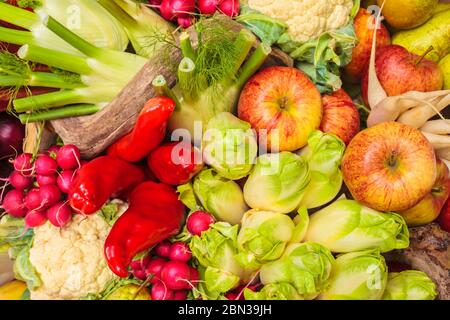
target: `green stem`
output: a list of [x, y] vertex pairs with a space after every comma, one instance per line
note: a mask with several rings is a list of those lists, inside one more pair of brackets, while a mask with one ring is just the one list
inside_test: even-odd
[[53, 32], [65, 41], [81, 52], [90, 57], [94, 57], [100, 54], [103, 51], [77, 35], [68, 29], [63, 25], [48, 15], [43, 21], [44, 25]]
[[83, 103], [85, 99], [80, 93], [74, 90], [63, 90], [60, 91], [43, 94], [31, 96], [14, 100], [14, 108], [16, 112], [21, 113], [29, 111], [33, 111], [53, 108], [72, 104]]
[[79, 104], [81, 105], [76, 105], [44, 111], [40, 112], [28, 113], [19, 115], [19, 118], [22, 124], [33, 122], [52, 120], [64, 118], [81, 116], [90, 115], [97, 112], [102, 109], [99, 105], [87, 104]]
[[137, 28], [138, 27], [138, 23], [126, 12], [115, 2], [111, 0], [97, 0], [97, 2], [101, 4], [106, 10], [124, 26], [129, 29]]
[[198, 96], [198, 92], [193, 92], [195, 91], [191, 89], [196, 87], [191, 84], [195, 81], [194, 77], [195, 71], [195, 63], [189, 58], [183, 58], [179, 64], [178, 73], [178, 82], [182, 90], [183, 94], [183, 98], [186, 100], [190, 100], [194, 99]]
[[235, 66], [233, 71], [233, 75], [237, 74], [242, 65], [247, 57], [256, 39], [252, 32], [246, 29], [242, 29], [239, 33], [234, 43], [234, 47], [238, 55], [235, 62]]
[[33, 43], [34, 42], [34, 38], [31, 32], [27, 31], [17, 30], [12, 29], [3, 27], [0, 27], [0, 41], [9, 43], [17, 45], [21, 45]]
[[36, 86], [53, 88], [68, 89], [73, 89], [83, 87], [85, 86], [82, 83], [73, 81], [69, 81], [64, 77], [57, 74], [45, 72], [33, 72], [31, 75], [30, 80], [28, 84], [30, 86]]
[[159, 75], [153, 80], [152, 85], [157, 95], [160, 96], [165, 96], [171, 99], [175, 102], [176, 106], [175, 110], [179, 110], [181, 108], [181, 104], [178, 98], [171, 88], [170, 90], [166, 80], [163, 75]]
[[268, 44], [261, 43], [254, 52], [242, 68], [236, 83], [239, 90], [241, 90], [247, 81], [252, 77], [265, 61], [271, 52], [271, 48]]
[[196, 61], [196, 57], [197, 57], [195, 50], [193, 49], [189, 34], [186, 32], [182, 32], [180, 36], [180, 47], [184, 57], [188, 58], [194, 62]]
[[0, 87], [20, 87], [26, 84], [26, 78], [25, 80], [22, 76], [8, 75], [3, 75], [1, 76], [0, 77]]
[[85, 58], [80, 57], [65, 53], [60, 52], [50, 49], [39, 47], [32, 45], [23, 45], [19, 50], [17, 54], [22, 59], [39, 63], [57, 68], [76, 73], [86, 75], [91, 73], [91, 69], [88, 64]]
[[21, 27], [25, 29], [30, 29], [34, 25], [40, 22], [40, 19], [38, 15], [34, 13], [27, 10], [23, 9], [4, 3], [0, 2], [0, 16], [2, 20], [15, 25]]

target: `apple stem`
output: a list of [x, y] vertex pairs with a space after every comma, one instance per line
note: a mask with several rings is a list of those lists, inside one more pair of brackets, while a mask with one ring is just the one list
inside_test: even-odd
[[416, 65], [420, 64], [425, 57], [433, 50], [434, 50], [433, 46], [431, 46], [423, 53], [425, 54], [422, 54], [416, 62], [415, 65]]

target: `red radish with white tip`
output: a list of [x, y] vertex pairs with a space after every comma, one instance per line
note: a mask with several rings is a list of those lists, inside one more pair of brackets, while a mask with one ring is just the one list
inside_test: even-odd
[[208, 213], [204, 211], [196, 211], [189, 215], [186, 222], [187, 229], [192, 235], [199, 236], [201, 235], [201, 233], [209, 229], [210, 225], [214, 224], [215, 222], [214, 218]]
[[47, 220], [46, 214], [43, 212], [33, 210], [28, 212], [25, 217], [25, 224], [26, 228], [33, 228], [38, 227], [44, 224]]
[[187, 262], [191, 259], [192, 255], [188, 246], [185, 244], [181, 242], [175, 242], [171, 245], [169, 258], [174, 261]]
[[219, 8], [220, 12], [230, 17], [234, 17], [240, 14], [240, 4], [238, 0], [224, 0], [222, 1], [221, 1], [218, 8]]
[[168, 241], [164, 241], [160, 243], [155, 247], [155, 252], [158, 256], [166, 258], [169, 258], [170, 256], [171, 243]]
[[221, 0], [199, 0], [198, 3], [198, 8], [200, 13], [202, 14], [209, 15], [213, 15], [217, 10], [218, 5], [220, 1]]
[[41, 205], [41, 200], [39, 192], [39, 189], [35, 188], [33, 189], [32, 189], [26, 194], [24, 204], [27, 209], [31, 211], [32, 210], [38, 209]]
[[57, 175], [55, 174], [51, 174], [53, 175], [37, 175], [36, 177], [36, 181], [37, 183], [40, 187], [48, 185], [56, 185], [57, 181]]
[[67, 203], [61, 202], [58, 203], [52, 206], [47, 210], [46, 215], [47, 218], [50, 222], [52, 224], [56, 227], [64, 227], [71, 219], [73, 213], [70, 207]]
[[57, 171], [58, 167], [58, 166], [55, 160], [48, 155], [44, 154], [39, 156], [38, 157], [35, 162], [35, 170], [38, 175], [44, 175], [46, 176], [55, 175]]
[[33, 182], [31, 176], [25, 176], [21, 173], [20, 172], [15, 170], [10, 175], [8, 179], [6, 179], [11, 185], [13, 187], [18, 190], [23, 190], [27, 189], [31, 186]]
[[74, 170], [81, 167], [81, 162], [80, 164], [81, 159], [81, 155], [79, 149], [74, 145], [63, 145], [58, 152], [56, 159], [58, 165], [61, 169], [66, 170]]
[[190, 289], [192, 287], [189, 285], [190, 279], [190, 267], [185, 263], [178, 261], [168, 261], [164, 267], [161, 271], [161, 280], [166, 284], [169, 289], [174, 290]]
[[13, 162], [14, 169], [26, 175], [32, 173], [33, 169], [32, 158], [33, 158], [32, 154], [28, 153], [23, 153], [16, 157], [16, 158]]
[[172, 300], [174, 296], [174, 292], [167, 287], [162, 281], [157, 281], [159, 282], [154, 283], [151, 289], [151, 294], [152, 300]]
[[75, 175], [74, 171], [69, 170], [65, 170], [58, 175], [57, 180], [57, 184], [61, 191], [64, 193], [68, 194], [70, 190], [71, 185]]
[[48, 185], [46, 186], [42, 186], [39, 190], [39, 194], [41, 202], [41, 206], [46, 207], [52, 206], [60, 201], [61, 197], [61, 192], [57, 186], [55, 185]]
[[25, 195], [23, 191], [19, 190], [10, 190], [6, 195], [3, 200], [2, 204], [2, 208], [10, 215], [14, 217], [20, 218], [25, 216], [27, 212], [27, 211], [24, 205], [24, 199]]

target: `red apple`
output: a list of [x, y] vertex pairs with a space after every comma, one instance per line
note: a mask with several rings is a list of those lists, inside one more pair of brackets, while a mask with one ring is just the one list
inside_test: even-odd
[[358, 110], [350, 97], [343, 89], [341, 89], [333, 93], [322, 96], [323, 110], [323, 116], [320, 128], [323, 132], [335, 134], [347, 145], [351, 140], [360, 130], [360, 118]]
[[408, 209], [414, 206], [430, 192], [436, 180], [436, 160], [433, 147], [419, 130], [397, 122], [385, 122], [362, 131], [354, 137], [347, 148], [342, 161], [342, 170], [345, 182], [354, 199], [374, 209], [381, 211], [399, 211]]
[[[353, 48], [351, 61], [345, 68], [345, 72], [349, 80], [357, 84], [361, 79], [368, 64], [370, 58], [373, 39], [374, 29], [376, 26], [376, 17], [367, 10], [361, 7], [354, 21], [354, 28], [359, 43]], [[391, 41], [389, 32], [381, 22], [380, 26], [377, 30], [377, 35], [376, 46], [377, 50], [384, 46], [389, 45]]]
[[437, 176], [436, 181], [430, 193], [425, 196], [417, 205], [407, 210], [399, 212], [403, 217], [409, 226], [418, 226], [433, 222], [439, 215], [450, 194], [450, 174], [447, 165], [439, 159], [437, 165]]
[[[443, 87], [443, 75], [437, 63], [411, 53], [401, 46], [395, 45], [389, 45], [378, 50], [376, 56], [375, 67], [377, 76], [383, 88], [388, 96], [396, 96], [411, 91], [427, 92], [439, 90]], [[362, 79], [361, 86], [362, 96], [364, 101], [368, 106], [368, 68]]]
[[312, 82], [304, 73], [297, 69], [289, 67], [271, 67], [261, 71], [252, 77], [245, 86], [241, 94], [238, 106], [238, 114], [241, 119], [248, 122], [258, 133], [261, 145], [266, 145], [268, 150], [277, 151], [294, 151], [306, 146], [309, 134], [319, 128], [322, 115], [322, 105], [320, 93]]
[[450, 197], [445, 204], [442, 210], [438, 219], [439, 224], [442, 229], [447, 232], [450, 232]]

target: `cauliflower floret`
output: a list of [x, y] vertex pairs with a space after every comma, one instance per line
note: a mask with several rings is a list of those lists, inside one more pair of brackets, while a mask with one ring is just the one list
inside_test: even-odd
[[[54, 227], [48, 222], [42, 226], [34, 229], [34, 241], [30, 253], [30, 261], [35, 268], [42, 282], [39, 288], [31, 292], [31, 300], [63, 299], [67, 300], [80, 298], [92, 293], [97, 293], [102, 291], [108, 283], [116, 277], [108, 267], [103, 254], [104, 242], [111, 228], [101, 215], [96, 214], [85, 218], [80, 215], [75, 215], [73, 219], [68, 225], [61, 229]], [[114, 202], [119, 204], [119, 215], [127, 209], [127, 203]]]
[[277, 18], [287, 23], [289, 27], [288, 32], [292, 39], [301, 42], [305, 42], [318, 37], [325, 32], [335, 30], [346, 25], [349, 21], [349, 17], [353, 4], [353, 0], [248, 0], [247, 3], [249, 7], [273, 18]]

